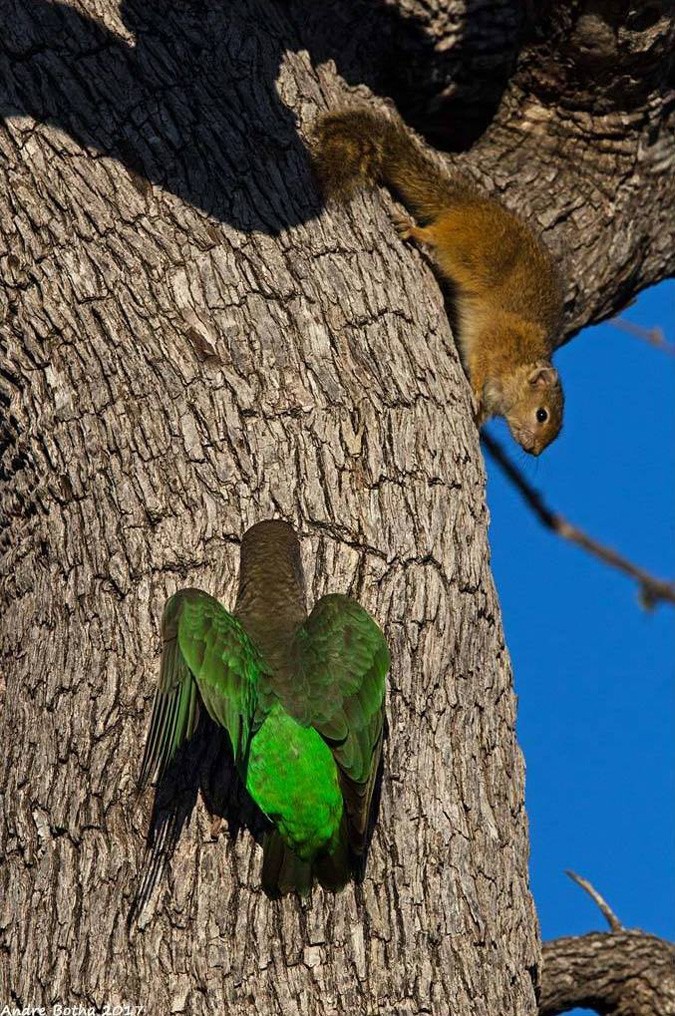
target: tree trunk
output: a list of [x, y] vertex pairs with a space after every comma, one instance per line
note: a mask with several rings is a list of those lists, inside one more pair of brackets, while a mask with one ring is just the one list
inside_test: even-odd
[[[148, 1013], [375, 1014], [533, 1015], [539, 936], [528, 885], [522, 761], [515, 739], [511, 674], [489, 565], [483, 471], [468, 386], [457, 359], [439, 289], [420, 255], [398, 243], [382, 196], [356, 198], [351, 209], [321, 213], [301, 140], [319, 109], [342, 102], [347, 92], [327, 51], [350, 82], [376, 84], [342, 40], [363, 37], [369, 8], [328, 4], [320, 31], [300, 6], [252, 1], [146, 4], [91, 0], [64, 5], [2, 1], [0, 261], [4, 284], [0, 302], [6, 345], [0, 367], [2, 406], [1, 764], [3, 888], [0, 908], [2, 1000], [17, 1005], [143, 1003]], [[168, 873], [137, 922], [126, 924], [142, 869], [153, 794], [136, 799], [135, 784], [157, 676], [161, 606], [175, 588], [196, 584], [232, 604], [240, 534], [252, 523], [276, 515], [298, 527], [312, 599], [332, 590], [355, 595], [384, 627], [392, 652], [381, 803], [364, 882], [334, 897], [315, 889], [310, 902], [268, 900], [260, 890], [260, 847], [231, 807], [222, 742], [186, 759], [181, 829]], [[229, 835], [213, 835], [213, 813], [227, 816]], [[602, 310], [613, 297], [607, 290], [592, 306]], [[485, 147], [472, 169], [484, 173]]]

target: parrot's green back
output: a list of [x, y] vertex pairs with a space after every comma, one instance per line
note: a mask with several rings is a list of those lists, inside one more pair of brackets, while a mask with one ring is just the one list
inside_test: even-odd
[[[306, 894], [315, 875], [327, 889], [339, 890], [351, 875], [350, 853], [358, 855], [364, 851], [372, 794], [382, 743], [385, 680], [390, 658], [382, 632], [362, 607], [345, 596], [331, 595], [319, 600], [308, 619], [296, 606], [286, 626], [282, 611], [260, 611], [260, 601], [271, 581], [267, 576], [253, 596], [239, 598], [236, 617], [206, 593], [193, 589], [179, 591], [167, 602], [163, 622], [164, 652], [141, 780], [163, 772], [180, 746], [196, 728], [199, 699], [215, 722], [226, 729], [240, 773], [252, 798], [274, 825], [264, 844], [263, 886], [272, 896], [294, 890]], [[284, 523], [264, 523], [254, 529], [278, 527]]]
[[247, 789], [261, 809], [276, 825], [282, 838], [302, 860], [310, 860], [322, 851], [333, 852], [337, 846], [339, 831], [343, 813], [343, 803], [336, 764], [330, 748], [313, 727], [300, 724], [278, 703], [272, 709], [251, 741], [246, 777]]

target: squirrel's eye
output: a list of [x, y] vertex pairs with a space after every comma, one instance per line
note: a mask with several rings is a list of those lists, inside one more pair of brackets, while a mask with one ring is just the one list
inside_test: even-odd
[[544, 423], [548, 418], [548, 414], [547, 410], [543, 408], [539, 408], [536, 412], [536, 418], [539, 423]]

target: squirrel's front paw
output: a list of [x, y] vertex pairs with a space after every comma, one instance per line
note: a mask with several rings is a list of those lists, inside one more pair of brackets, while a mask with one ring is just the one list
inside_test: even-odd
[[391, 215], [393, 225], [397, 233], [402, 240], [407, 240], [411, 238], [415, 228], [415, 224], [412, 219], [399, 212], [393, 211]]

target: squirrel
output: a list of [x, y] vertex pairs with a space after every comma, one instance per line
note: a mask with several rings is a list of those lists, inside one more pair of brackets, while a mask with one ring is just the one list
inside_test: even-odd
[[430, 247], [440, 274], [452, 283], [460, 355], [476, 398], [478, 427], [495, 414], [504, 417], [515, 440], [524, 450], [537, 456], [558, 434], [562, 425], [563, 393], [558, 373], [551, 363], [554, 341], [562, 320], [562, 288], [553, 258], [529, 226], [458, 173], [443, 173], [401, 122], [367, 110], [356, 109], [326, 114], [315, 127], [311, 153], [314, 170], [324, 197], [346, 201], [357, 189], [382, 183], [389, 187], [421, 225], [406, 217], [393, 216], [398, 234]]

